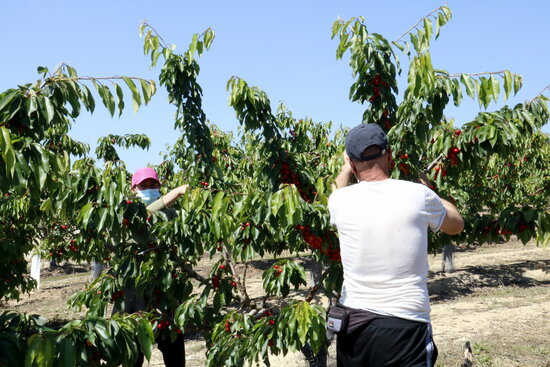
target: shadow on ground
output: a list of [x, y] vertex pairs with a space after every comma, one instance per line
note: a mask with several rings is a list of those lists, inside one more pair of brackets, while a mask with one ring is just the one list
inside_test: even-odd
[[442, 272], [430, 273], [428, 287], [431, 301], [448, 301], [460, 297], [469, 295], [482, 288], [495, 288], [505, 286], [512, 286], [524, 288], [539, 286], [550, 286], [550, 280], [539, 280], [524, 276], [526, 272], [532, 270], [541, 270], [546, 273], [550, 273], [550, 260], [538, 260], [536, 261], [525, 261], [511, 264], [501, 265], [479, 266], [469, 266], [459, 270], [447, 276]]

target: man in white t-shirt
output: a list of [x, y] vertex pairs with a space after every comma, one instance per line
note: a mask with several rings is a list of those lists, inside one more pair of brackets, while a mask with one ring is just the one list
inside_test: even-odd
[[[345, 162], [336, 180], [336, 189], [329, 198], [331, 221], [338, 229], [344, 276], [340, 305], [349, 315], [349, 321], [346, 329], [338, 333], [338, 366], [433, 366], [437, 357], [437, 350], [432, 340], [429, 299], [427, 287], [428, 262], [427, 255], [428, 228], [450, 234], [456, 234], [462, 231], [464, 224], [462, 218], [453, 204], [442, 199], [425, 185], [390, 178], [389, 165], [392, 158], [386, 135], [377, 124], [363, 124], [351, 129], [346, 138]], [[352, 174], [359, 182], [348, 187]]]

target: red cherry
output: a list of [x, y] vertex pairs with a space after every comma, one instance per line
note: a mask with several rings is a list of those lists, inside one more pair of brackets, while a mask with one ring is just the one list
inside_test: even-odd
[[461, 130], [459, 129], [458, 129], [455, 131], [455, 135], [458, 136], [462, 135], [461, 134]]
[[212, 282], [212, 286], [215, 288], [219, 288], [220, 284], [220, 281], [218, 276], [213, 276], [211, 280]]
[[399, 157], [403, 160], [405, 160], [409, 158], [408, 154], [404, 153], [406, 154], [403, 154]]
[[219, 266], [219, 269], [224, 270], [225, 268], [225, 264], [224, 266], [223, 264]]
[[273, 326], [274, 324], [275, 326], [275, 320], [271, 319], [269, 321], [269, 325]]

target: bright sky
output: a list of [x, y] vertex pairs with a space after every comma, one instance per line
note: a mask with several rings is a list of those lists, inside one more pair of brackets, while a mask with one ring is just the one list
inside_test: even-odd
[[[275, 110], [279, 101], [283, 101], [296, 117], [311, 117], [318, 121], [332, 121], [335, 126], [353, 126], [359, 123], [365, 107], [347, 100], [352, 80], [347, 58], [337, 62], [335, 58], [336, 42], [330, 39], [333, 20], [363, 15], [370, 32], [380, 33], [391, 41], [396, 39], [419, 19], [446, 2], [433, 0], [351, 1], [196, 1], [129, 1], [21, 0], [4, 2], [0, 15], [2, 55], [0, 59], [0, 91], [37, 80], [36, 66], [47, 66], [51, 71], [62, 62], [69, 64], [82, 75], [99, 77], [121, 75], [157, 79], [160, 69], [149, 70], [149, 59], [142, 53], [142, 40], [138, 36], [138, 27], [145, 18], [167, 42], [175, 44], [180, 52], [185, 52], [193, 34], [211, 27], [217, 33], [212, 47], [199, 61], [201, 68], [200, 81], [204, 92], [204, 108], [209, 119], [224, 130], [236, 130], [238, 125], [234, 112], [228, 105], [227, 80], [234, 74], [267, 92]], [[453, 12], [453, 19], [442, 29], [439, 39], [431, 44], [432, 59], [435, 66], [453, 73], [472, 73], [508, 69], [523, 76], [524, 88], [506, 103], [513, 105], [532, 98], [550, 84], [550, 49], [547, 44], [550, 33], [550, 2], [499, 0], [469, 1], [449, 0], [447, 4]], [[90, 143], [93, 152], [99, 137], [109, 134], [146, 133], [153, 141], [150, 151], [120, 151], [130, 171], [150, 163], [157, 164], [162, 160], [158, 153], [177, 138], [172, 127], [174, 108], [168, 104], [164, 90], [160, 87], [150, 104], [133, 115], [130, 99], [121, 118], [111, 118], [99, 101], [94, 115], [84, 113], [77, 120], [70, 134], [73, 138]], [[469, 121], [479, 112], [478, 103], [466, 103], [459, 109], [449, 109], [445, 115], [456, 118], [457, 126]], [[491, 104], [488, 111], [503, 105], [502, 97], [499, 105]], [[549, 132], [548, 123], [543, 130]]]

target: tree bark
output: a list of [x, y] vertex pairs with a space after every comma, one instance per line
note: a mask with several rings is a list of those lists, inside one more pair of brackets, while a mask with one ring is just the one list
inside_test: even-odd
[[444, 246], [442, 251], [443, 257], [443, 264], [442, 262], [443, 271], [447, 274], [449, 274], [455, 272], [455, 270], [453, 254], [455, 250], [455, 246], [451, 243], [449, 243]]
[[94, 261], [91, 264], [91, 280], [92, 282], [96, 280], [102, 273], [104, 267], [103, 263], [102, 263]]

